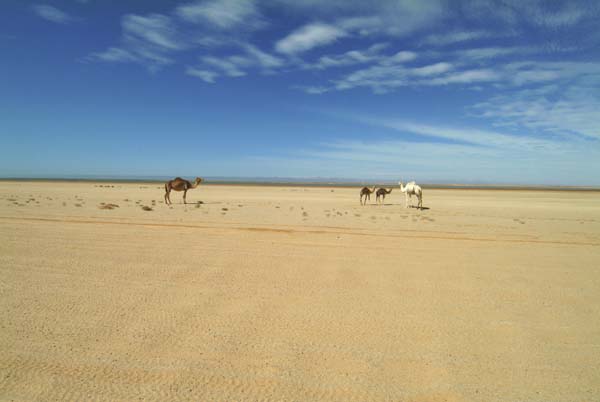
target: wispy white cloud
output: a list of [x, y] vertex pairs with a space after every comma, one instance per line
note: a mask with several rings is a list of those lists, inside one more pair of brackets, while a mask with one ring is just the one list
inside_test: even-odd
[[293, 88], [304, 92], [308, 94], [315, 95], [319, 95], [330, 91], [332, 89], [322, 86], [311, 86], [295, 85], [297, 86], [293, 86]]
[[508, 56], [531, 54], [540, 52], [540, 49], [535, 49], [530, 47], [516, 46], [509, 46], [507, 47], [485, 47], [461, 49], [448, 53], [451, 55], [455, 55], [458, 57], [468, 61], [483, 62], [496, 58]]
[[477, 83], [498, 81], [500, 78], [499, 74], [492, 70], [488, 69], [471, 69], [469, 70], [459, 71], [447, 74], [441, 77], [437, 77], [427, 81], [422, 81], [421, 84], [428, 85], [439, 85], [462, 84], [470, 84]]
[[245, 60], [232, 61], [231, 58], [227, 59], [223, 59], [214, 57], [207, 56], [202, 58], [202, 61], [206, 64], [214, 67], [223, 71], [225, 75], [232, 77], [239, 77], [247, 74], [239, 68], [239, 64], [245, 64]]
[[37, 4], [32, 6], [32, 9], [35, 14], [44, 19], [51, 22], [61, 24], [66, 24], [74, 21], [74, 18], [65, 12], [53, 6], [45, 4]]
[[389, 57], [385, 57], [380, 60], [379, 64], [386, 66], [392, 65], [400, 63], [404, 63], [409, 62], [417, 58], [417, 54], [412, 51], [400, 51]]
[[[538, 87], [534, 89], [521, 90], [495, 96], [488, 100], [474, 105], [470, 109], [474, 115], [494, 122], [499, 126], [515, 128], [523, 128], [531, 131], [567, 135], [576, 135], [586, 138], [600, 140], [600, 96], [597, 89], [600, 84], [600, 76], [579, 79], [573, 84], [554, 84]], [[594, 146], [600, 148], [597, 142]]]
[[[225, 1], [206, 0], [193, 2], [178, 6], [169, 14], [151, 14], [145, 15], [129, 14], [122, 17], [121, 25], [122, 31], [121, 43], [117, 46], [111, 46], [107, 50], [90, 54], [86, 59], [105, 62], [136, 62], [144, 65], [151, 71], [157, 71], [165, 66], [176, 62], [178, 54], [198, 48], [212, 49], [218, 47], [242, 48], [245, 55], [234, 55], [223, 57], [204, 56], [213, 67], [217, 67], [229, 76], [241, 76], [245, 74], [240, 67], [254, 65], [261, 66], [264, 71], [282, 66], [284, 62], [279, 58], [261, 50], [256, 46], [239, 38], [237, 34], [240, 29], [264, 27], [262, 17], [252, 1], [224, 0]], [[214, 66], [219, 59], [225, 60], [220, 66]], [[211, 80], [220, 75], [212, 75]]]
[[300, 28], [291, 33], [287, 36], [276, 43], [275, 47], [277, 51], [286, 54], [294, 54], [302, 52], [321, 46], [329, 44], [349, 34], [345, 31], [335, 26], [323, 23], [311, 23]]
[[363, 0], [273, 0], [273, 4], [283, 5], [287, 9], [294, 10], [295, 14], [303, 15], [311, 20], [323, 21], [347, 32], [363, 36], [374, 35], [381, 35], [402, 36], [423, 28], [431, 26], [448, 12], [445, 0], [416, 1], [412, 0], [375, 0], [367, 2]]
[[403, 133], [409, 133], [427, 137], [430, 142], [439, 142], [439, 139], [443, 139], [486, 147], [522, 149], [527, 148], [544, 149], [549, 150], [557, 148], [557, 144], [555, 142], [528, 136], [519, 135], [519, 136], [506, 134], [493, 131], [476, 129], [465, 127], [439, 126], [417, 123], [401, 119], [387, 119], [367, 117], [354, 117], [354, 119], [366, 124], [391, 129]]
[[493, 34], [489, 32], [485, 31], [457, 31], [441, 34], [432, 34], [425, 37], [420, 43], [424, 45], [439, 46], [443, 46], [460, 43], [478, 40], [479, 39], [488, 38], [493, 36]]
[[227, 29], [244, 27], [249, 28], [258, 28], [266, 25], [252, 0], [201, 0], [179, 6], [175, 9], [175, 14], [188, 22], [208, 24], [219, 29]]
[[[459, 73], [449, 73], [453, 68], [452, 63], [441, 62], [412, 67], [408, 67], [399, 63], [390, 63], [390, 59], [385, 59], [379, 64], [355, 71], [345, 76], [340, 79], [334, 80], [334, 88], [338, 90], [345, 90], [358, 87], [366, 87], [370, 88], [377, 93], [385, 93], [399, 87], [421, 85], [442, 85], [451, 83], [453, 80], [459, 82]], [[443, 80], [439, 82], [437, 77], [443, 74], [448, 72], [448, 74], [438, 79]], [[406, 58], [407, 62], [413, 58]]]
[[460, 14], [464, 17], [475, 21], [484, 19], [499, 21], [510, 26], [528, 25], [552, 30], [571, 27], [585, 20], [595, 20], [600, 14], [600, 8], [596, 2], [585, 0], [573, 0], [566, 2], [549, 2], [542, 0], [521, 1], [517, 0], [473, 0], [473, 1], [457, 4]]
[[122, 17], [121, 23], [122, 31], [121, 45], [117, 46], [111, 46], [107, 50], [93, 53], [88, 56], [87, 60], [106, 62], [135, 62], [146, 66], [150, 71], [155, 72], [166, 66], [175, 62], [171, 54], [181, 52], [189, 47], [185, 37], [178, 32], [177, 26], [173, 19], [165, 15], [159, 14], [139, 15], [129, 14]]
[[597, 4], [595, 9], [586, 7], [583, 3], [577, 4], [573, 2], [565, 2], [560, 4], [559, 8], [554, 10], [545, 7], [540, 3], [526, 7], [527, 13], [528, 15], [535, 24], [552, 28], [560, 28], [574, 25], [581, 21], [589, 11], [599, 11]]
[[433, 64], [420, 67], [414, 68], [410, 70], [411, 74], [417, 76], [426, 77], [434, 75], [438, 75], [449, 71], [454, 67], [450, 63], [444, 62], [441, 62]]
[[208, 83], [214, 83], [219, 74], [213, 71], [207, 70], [198, 69], [193, 67], [188, 66], [186, 69], [186, 74], [195, 77], [197, 77]]
[[[284, 66], [285, 62], [279, 58], [261, 50], [256, 46], [246, 43], [238, 43], [239, 48], [244, 52], [224, 57], [204, 56], [200, 58], [201, 63], [204, 67], [194, 67], [193, 71], [202, 71], [201, 75], [195, 74], [191, 74], [201, 78], [210, 77], [207, 81], [213, 83], [218, 76], [223, 75], [230, 77], [241, 77], [247, 75], [247, 71], [251, 69], [257, 69], [264, 73], [272, 72], [273, 70]], [[212, 71], [215, 69], [219, 70], [221, 74], [214, 73], [210, 75], [206, 74], [206, 71]], [[207, 70], [207, 66], [211, 70]]]
[[105, 51], [101, 52], [93, 53], [92, 56], [95, 59], [104, 61], [109, 62], [133, 62], [138, 61], [138, 57], [126, 50], [116, 47], [111, 47]]
[[348, 51], [342, 54], [326, 55], [322, 56], [314, 63], [306, 63], [305, 68], [325, 69], [335, 67], [347, 66], [372, 62], [380, 59], [381, 57], [380, 51], [386, 48], [389, 45], [382, 43], [377, 43], [364, 50], [354, 50]]
[[286, 63], [280, 58], [275, 56], [261, 50], [257, 47], [251, 44], [246, 43], [241, 45], [248, 55], [255, 60], [257, 64], [268, 70], [269, 69], [277, 68], [282, 66]]
[[[600, 63], [590, 62], [555, 62], [517, 61], [513, 58], [499, 62], [493, 58], [499, 54], [528, 55], [535, 53], [535, 50], [529, 47], [511, 47], [509, 48], [484, 48], [466, 49], [444, 53], [426, 52], [419, 56], [420, 64], [408, 66], [394, 61], [401, 59], [412, 61], [417, 59], [417, 54], [412, 52], [400, 52], [401, 57], [392, 57], [379, 54], [369, 60], [370, 65], [330, 80], [334, 85], [328, 88], [334, 90], [347, 90], [352, 88], [365, 87], [372, 89], [376, 93], [386, 93], [405, 86], [462, 86], [470, 88], [474, 85], [493, 85], [497, 88], [519, 87], [557, 82], [600, 73]], [[422, 62], [441, 58], [446, 60], [426, 64]], [[339, 59], [321, 59], [331, 62]], [[324, 87], [323, 83], [312, 86]]]
[[182, 40], [177, 38], [177, 30], [175, 25], [169, 17], [159, 14], [152, 14], [147, 16], [143, 16], [130, 14], [123, 17], [122, 23], [123, 33], [125, 40], [140, 43], [142, 42], [149, 45], [168, 50], [180, 50], [184, 48]]

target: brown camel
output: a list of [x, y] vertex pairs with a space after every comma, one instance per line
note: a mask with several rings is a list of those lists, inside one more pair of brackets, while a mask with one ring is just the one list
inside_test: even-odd
[[[366, 187], [363, 187], [360, 192], [360, 201], [361, 205], [365, 205], [368, 198], [370, 202], [370, 196], [374, 191], [375, 193], [375, 188], [374, 186], [372, 190]], [[363, 201], [363, 195], [364, 197], [364, 204]]]
[[173, 180], [168, 181], [165, 185], [165, 202], [167, 205], [171, 204], [170, 195], [171, 190], [180, 191], [184, 191], [183, 198], [184, 204], [186, 204], [186, 194], [189, 189], [195, 188], [202, 182], [202, 178], [198, 177], [197, 176], [193, 184], [190, 182], [179, 177], [177, 177]]
[[381, 202], [384, 203], [386, 194], [388, 194], [392, 192], [392, 189], [387, 190], [384, 188], [379, 188], [376, 193], [376, 202], [379, 202], [380, 197], [381, 198]]

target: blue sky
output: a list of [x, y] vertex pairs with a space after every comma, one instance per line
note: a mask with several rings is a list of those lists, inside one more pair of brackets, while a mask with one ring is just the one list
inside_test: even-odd
[[68, 0], [37, 2], [3, 0], [0, 10], [0, 176], [152, 176], [327, 177], [434, 182], [600, 185], [600, 1], [480, 0], [461, 1], [373, 0], [259, 0], [135, 1]]

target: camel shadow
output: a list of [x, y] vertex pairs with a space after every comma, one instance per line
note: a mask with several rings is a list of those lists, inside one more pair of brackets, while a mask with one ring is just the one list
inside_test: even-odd
[[[404, 206], [404, 204], [402, 203], [386, 203], [382, 204], [365, 204], [364, 206], [378, 207], [385, 206]], [[428, 210], [431, 208], [429, 207], [419, 207], [415, 205], [409, 205], [408, 208], [415, 208], [421, 210]]]
[[223, 202], [219, 201], [207, 202], [201, 201], [197, 201], [195, 202], [186, 202], [188, 203], [178, 202], [172, 203], [172, 205], [186, 205], [190, 206], [201, 205], [210, 205], [223, 204]]

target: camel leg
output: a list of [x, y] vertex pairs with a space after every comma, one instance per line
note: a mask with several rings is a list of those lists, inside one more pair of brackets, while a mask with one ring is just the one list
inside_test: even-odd
[[187, 189], [184, 190], [183, 199], [185, 205], [186, 203], [186, 197]]
[[165, 201], [165, 202], [166, 205], [170, 205], [171, 201], [170, 200], [169, 194], [170, 196], [170, 191], [166, 190], [164, 197]]

